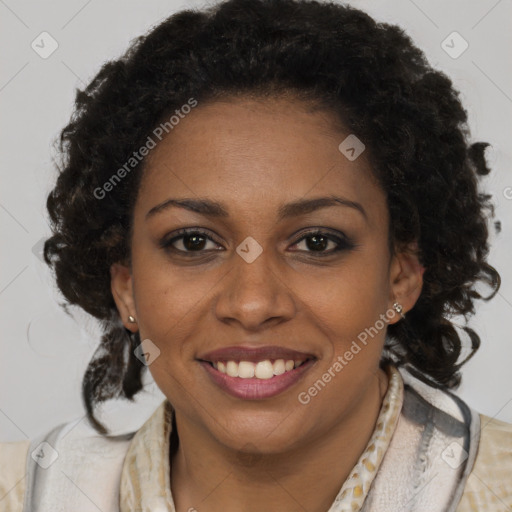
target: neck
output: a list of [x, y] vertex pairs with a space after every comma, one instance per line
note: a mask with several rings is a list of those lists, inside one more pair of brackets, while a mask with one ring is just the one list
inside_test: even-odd
[[264, 454], [236, 451], [219, 443], [180, 415], [176, 413], [176, 425], [179, 435], [179, 446], [171, 461], [171, 489], [177, 512], [185, 512], [197, 509], [201, 512], [224, 512], [228, 510], [238, 510], [246, 512], [273, 510], [324, 512], [329, 509], [344, 482], [366, 447], [374, 429], [388, 383], [387, 375], [380, 369], [377, 377], [367, 389], [361, 401], [336, 424], [321, 435], [304, 443], [300, 448], [277, 454]]

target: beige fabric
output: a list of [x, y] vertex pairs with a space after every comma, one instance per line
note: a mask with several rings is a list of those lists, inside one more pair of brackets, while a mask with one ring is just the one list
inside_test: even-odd
[[496, 420], [484, 415], [480, 415], [481, 421], [481, 430], [480, 443], [475, 464], [466, 484], [463, 496], [455, 512], [479, 512], [483, 511], [502, 512], [512, 512], [512, 424]]
[[26, 485], [26, 459], [30, 444], [30, 440], [16, 442], [0, 443], [0, 510], [3, 512], [21, 512], [23, 507], [24, 494]]

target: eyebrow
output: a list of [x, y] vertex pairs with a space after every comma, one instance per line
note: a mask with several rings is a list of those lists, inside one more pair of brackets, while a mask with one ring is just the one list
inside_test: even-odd
[[[329, 196], [308, 199], [302, 199], [282, 205], [278, 210], [278, 222], [296, 216], [307, 214], [322, 208], [336, 206], [345, 206], [359, 211], [366, 220], [368, 220], [367, 213], [360, 203], [338, 196], [333, 195]], [[209, 216], [217, 218], [224, 218], [229, 217], [229, 213], [226, 207], [221, 203], [204, 198], [195, 199], [191, 198], [185, 198], [177, 199], [171, 198], [151, 208], [146, 215], [146, 220], [172, 207], [182, 208], [205, 216]]]

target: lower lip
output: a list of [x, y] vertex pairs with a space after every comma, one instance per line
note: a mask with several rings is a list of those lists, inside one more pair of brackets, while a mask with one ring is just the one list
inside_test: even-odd
[[311, 367], [315, 363], [315, 359], [310, 359], [300, 366], [292, 370], [268, 379], [246, 378], [232, 377], [222, 373], [215, 369], [210, 363], [203, 361], [199, 361], [201, 365], [207, 372], [215, 384], [232, 396], [248, 400], [255, 400], [269, 398], [277, 395], [283, 392], [298, 382], [301, 378]]

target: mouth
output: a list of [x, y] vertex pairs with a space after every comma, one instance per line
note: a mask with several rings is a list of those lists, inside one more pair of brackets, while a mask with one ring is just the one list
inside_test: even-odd
[[212, 352], [197, 359], [214, 384], [229, 395], [246, 400], [254, 400], [270, 398], [282, 393], [301, 380], [305, 374], [316, 363], [317, 358], [311, 354], [307, 354], [277, 347], [265, 347], [254, 349], [236, 347]]

